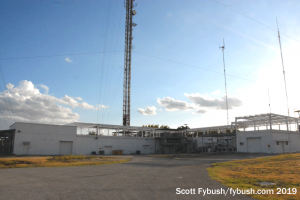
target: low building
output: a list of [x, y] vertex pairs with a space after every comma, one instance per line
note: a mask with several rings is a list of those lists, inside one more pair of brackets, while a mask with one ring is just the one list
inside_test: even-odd
[[175, 129], [161, 129], [155, 128], [88, 123], [83, 123], [77, 122], [65, 125], [55, 125], [17, 122], [10, 126], [10, 130], [4, 130], [0, 131], [0, 155], [7, 155], [11, 154], [20, 155], [60, 155], [73, 154], [77, 155], [100, 154], [110, 155], [116, 152], [124, 154], [153, 154], [207, 152], [207, 153], [220, 152], [267, 153], [277, 153], [300, 152], [300, 145], [299, 118], [291, 117], [271, 113], [257, 115], [240, 117], [236, 117], [234, 122], [230, 125], [198, 128], [181, 130]]
[[268, 114], [264, 114], [249, 116], [240, 117], [236, 117], [236, 121], [231, 124], [234, 126], [244, 126], [244, 131], [236, 132], [237, 142], [237, 152], [250, 153], [270, 153], [272, 154], [283, 153], [300, 152], [300, 141], [299, 122], [299, 118], [291, 117], [270, 113]]
[[[131, 133], [133, 133], [137, 131], [148, 132], [152, 130], [151, 128], [137, 127], [128, 127], [112, 125], [81, 123], [76, 123], [65, 125], [58, 125], [40, 124], [15, 122], [10, 128], [11, 136], [12, 134], [11, 140], [10, 151], [5, 151], [4, 154], [26, 155], [56, 155], [75, 154], [79, 155], [88, 154], [112, 154], [114, 150], [122, 150], [124, 154], [136, 154], [137, 152], [143, 154], [150, 154], [155, 152], [155, 142], [154, 138], [146, 137], [137, 137]], [[99, 134], [103, 130], [113, 130], [124, 131], [125, 135], [114, 136], [95, 134], [80, 134], [80, 129], [87, 129], [99, 131]], [[112, 134], [112, 131], [107, 132]]]

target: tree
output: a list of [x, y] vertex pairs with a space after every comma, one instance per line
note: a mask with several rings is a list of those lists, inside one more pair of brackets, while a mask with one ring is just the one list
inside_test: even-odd
[[157, 125], [151, 124], [152, 125], [148, 124], [150, 125], [144, 125], [141, 127], [148, 127], [155, 128], [159, 128], [159, 127], [158, 123]]
[[169, 129], [171, 128], [167, 125], [161, 125], [160, 128], [163, 129]]
[[191, 128], [188, 126], [180, 126], [176, 129], [180, 130], [184, 130], [189, 129]]
[[165, 129], [169, 129], [171, 128], [167, 125], [163, 125], [159, 126], [159, 124], [155, 125], [154, 124], [150, 124], [148, 125], [144, 125], [141, 127], [145, 127], [158, 128]]
[[91, 131], [90, 130], [89, 135], [96, 135], [96, 132], [95, 131]]

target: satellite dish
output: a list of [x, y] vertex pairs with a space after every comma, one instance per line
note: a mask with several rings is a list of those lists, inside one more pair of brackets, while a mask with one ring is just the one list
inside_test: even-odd
[[134, 10], [132, 10], [132, 15], [136, 15], [138, 13]]
[[134, 26], [138, 25], [136, 23], [132, 23], [132, 26], [136, 27]]

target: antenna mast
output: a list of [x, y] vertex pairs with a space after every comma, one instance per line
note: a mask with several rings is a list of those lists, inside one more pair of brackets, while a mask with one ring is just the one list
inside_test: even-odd
[[277, 26], [278, 30], [278, 34], [280, 49], [281, 57], [283, 72], [285, 87], [286, 96], [287, 104], [288, 116], [290, 116], [289, 110], [288, 99], [287, 89], [286, 82], [285, 73], [283, 60], [282, 51], [281, 45], [280, 34], [278, 26], [277, 16], [276, 18]]
[[226, 97], [226, 101], [227, 115], [227, 125], [229, 125], [229, 122], [228, 109], [227, 94], [227, 90], [226, 77], [225, 64], [224, 53], [225, 47], [224, 38], [223, 41], [223, 46], [222, 47], [218, 47], [222, 49], [223, 54], [223, 58], [224, 72], [225, 86]]
[[271, 110], [270, 101], [269, 88], [268, 89], [268, 93], [269, 105], [270, 113], [271, 115]]
[[130, 103], [131, 83], [131, 60], [132, 42], [132, 38], [133, 40], [132, 34], [133, 26], [135, 26], [138, 24], [133, 23], [132, 19], [135, 14], [136, 16], [136, 11], [132, 8], [136, 6], [132, 3], [136, 0], [126, 0], [125, 4], [126, 12], [126, 17], [125, 38], [125, 45], [124, 66], [124, 74], [123, 95], [123, 125], [126, 126], [130, 126]]

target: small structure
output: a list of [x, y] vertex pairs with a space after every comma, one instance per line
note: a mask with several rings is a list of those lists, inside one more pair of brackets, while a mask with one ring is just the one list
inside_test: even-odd
[[176, 129], [156, 129], [156, 132], [160, 132], [159, 133], [155, 138], [159, 147], [159, 149], [155, 152], [160, 154], [179, 153], [193, 153], [197, 152], [197, 141], [192, 138], [186, 137], [186, 130]]
[[242, 131], [236, 131], [237, 143], [237, 152], [254, 153], [275, 153], [300, 152], [300, 141], [299, 122], [299, 118], [285, 116], [272, 113], [267, 114], [253, 115], [249, 116], [237, 117], [235, 118], [235, 122], [232, 122], [232, 126], [237, 128], [243, 126]]
[[221, 125], [223, 126], [219, 126], [205, 127], [189, 129], [188, 131], [192, 133], [193, 139], [197, 141], [198, 152], [205, 152], [209, 153], [220, 152], [224, 153], [229, 152], [236, 152], [236, 136], [234, 128], [230, 125]]

